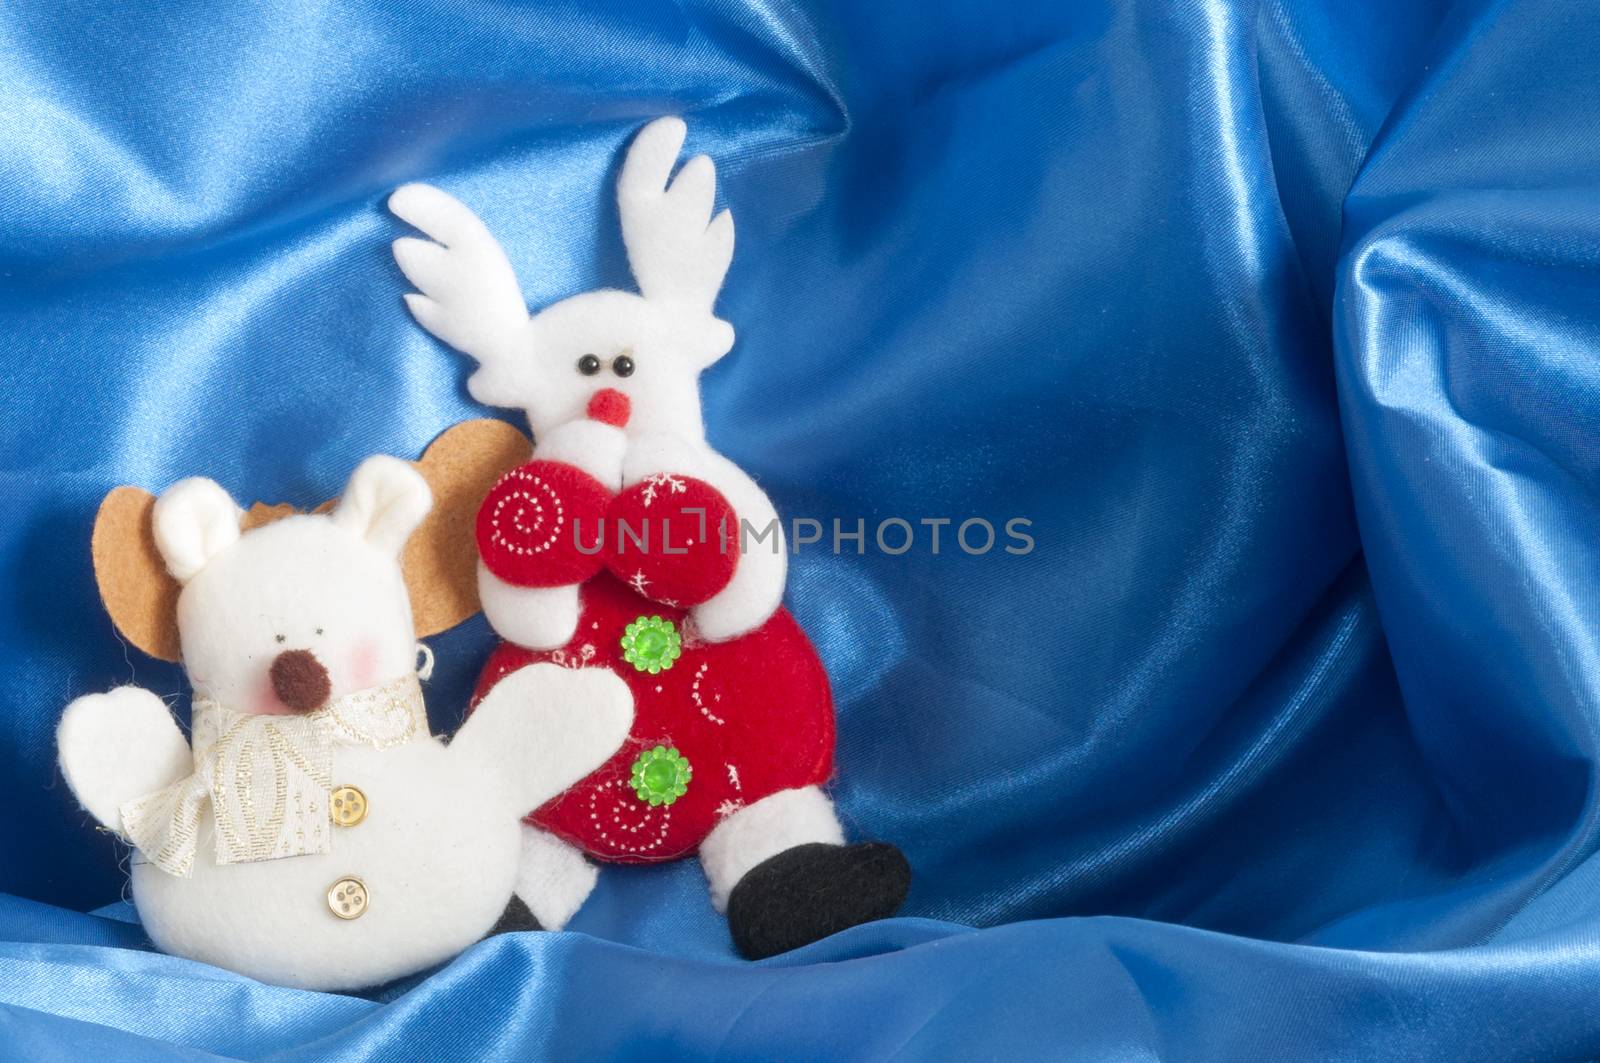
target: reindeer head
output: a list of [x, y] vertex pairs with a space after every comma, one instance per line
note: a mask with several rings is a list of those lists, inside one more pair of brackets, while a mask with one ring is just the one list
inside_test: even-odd
[[650, 123], [634, 138], [617, 183], [623, 239], [640, 294], [602, 289], [570, 297], [529, 316], [510, 262], [485, 226], [467, 207], [437, 188], [421, 184], [404, 185], [389, 199], [390, 210], [432, 239], [401, 238], [392, 245], [399, 267], [420, 292], [405, 296], [411, 312], [427, 330], [480, 363], [467, 385], [474, 398], [489, 405], [525, 409], [536, 436], [585, 414], [597, 395], [609, 391], [625, 396], [602, 395], [607, 420], [621, 420], [628, 433], [667, 432], [698, 440], [703, 435], [697, 379], [699, 372], [731, 349], [733, 327], [713, 315], [714, 300], [731, 261], [734, 233], [730, 212], [713, 213], [716, 172], [709, 157], [696, 156], [668, 183], [687, 131], [682, 119], [667, 117]]

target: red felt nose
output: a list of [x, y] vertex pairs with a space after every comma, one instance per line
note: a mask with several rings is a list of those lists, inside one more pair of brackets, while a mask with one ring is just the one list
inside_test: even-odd
[[592, 419], [621, 428], [626, 426], [631, 414], [631, 403], [628, 397], [617, 389], [605, 388], [596, 392], [591, 398], [587, 407], [588, 416]]

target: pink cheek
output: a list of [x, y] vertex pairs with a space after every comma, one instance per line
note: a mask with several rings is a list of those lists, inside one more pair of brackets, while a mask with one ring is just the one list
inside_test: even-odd
[[349, 660], [351, 674], [358, 689], [375, 685], [378, 681], [377, 672], [378, 653], [376, 645], [369, 643], [361, 643], [352, 650]]
[[251, 711], [257, 714], [270, 715], [284, 715], [291, 714], [292, 710], [281, 701], [276, 692], [270, 677], [263, 677], [256, 691]]

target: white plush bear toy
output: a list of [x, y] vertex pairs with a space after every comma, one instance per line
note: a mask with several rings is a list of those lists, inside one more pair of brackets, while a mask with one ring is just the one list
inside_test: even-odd
[[75, 700], [57, 732], [61, 766], [73, 793], [96, 819], [134, 844], [133, 897], [148, 934], [161, 949], [288, 986], [344, 990], [374, 985], [442, 962], [491, 931], [508, 914], [529, 926], [528, 908], [553, 924], [569, 916], [519, 892], [520, 816], [594, 769], [619, 747], [632, 721], [627, 686], [607, 671], [540, 666], [525, 668], [478, 709], [447, 746], [430, 734], [418, 683], [411, 608], [397, 556], [432, 504], [428, 484], [408, 463], [376, 456], [358, 467], [339, 505], [328, 514], [293, 516], [241, 533], [244, 513], [216, 482], [197, 478], [179, 482], [156, 501], [152, 519], [157, 548], [182, 589], [176, 608], [182, 656], [194, 689], [193, 750], [159, 697], [135, 686]]

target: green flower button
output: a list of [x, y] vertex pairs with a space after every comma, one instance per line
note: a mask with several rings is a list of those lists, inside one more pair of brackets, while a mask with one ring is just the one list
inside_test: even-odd
[[658, 745], [639, 756], [631, 768], [630, 783], [639, 799], [653, 806], [670, 805], [685, 794], [693, 773], [688, 760], [680, 755], [677, 749]]
[[655, 674], [671, 668], [681, 654], [681, 638], [672, 623], [657, 616], [640, 616], [627, 626], [620, 642], [624, 652], [623, 656], [636, 670]]

